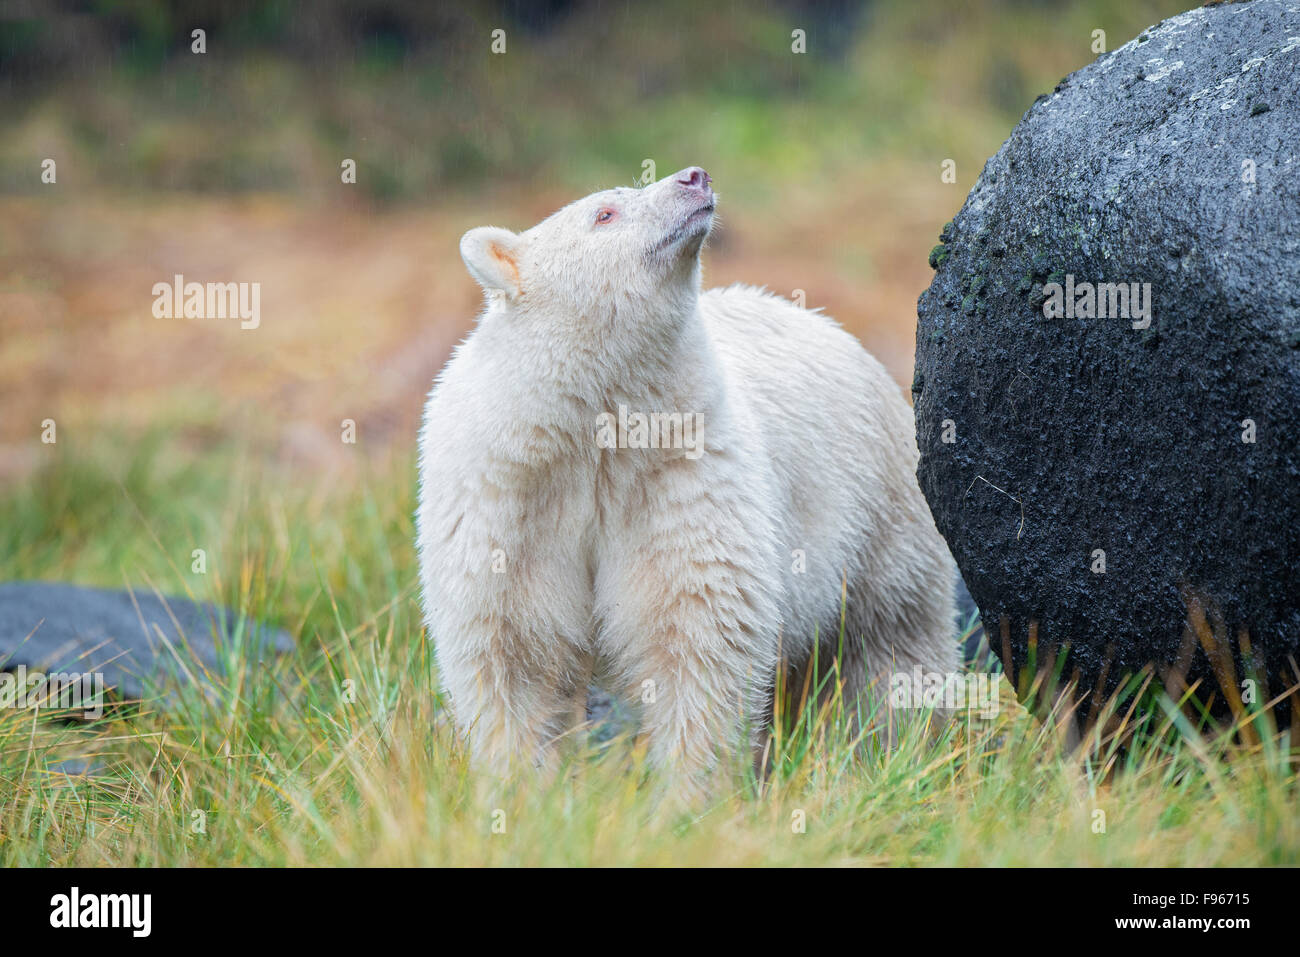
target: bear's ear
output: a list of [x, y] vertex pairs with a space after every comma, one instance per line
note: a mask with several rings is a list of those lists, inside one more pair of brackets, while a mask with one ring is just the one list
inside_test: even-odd
[[481, 227], [469, 230], [460, 240], [460, 251], [470, 275], [488, 292], [499, 291], [512, 299], [518, 297], [521, 291], [519, 264], [523, 243], [522, 237], [508, 230], [495, 227]]

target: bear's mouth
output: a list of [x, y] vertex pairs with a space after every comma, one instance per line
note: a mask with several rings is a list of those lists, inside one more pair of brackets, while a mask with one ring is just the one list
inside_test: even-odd
[[650, 249], [650, 253], [657, 253], [669, 248], [683, 241], [707, 234], [711, 227], [712, 217], [715, 207], [715, 202], [711, 200], [687, 215], [683, 221], [667, 235]]

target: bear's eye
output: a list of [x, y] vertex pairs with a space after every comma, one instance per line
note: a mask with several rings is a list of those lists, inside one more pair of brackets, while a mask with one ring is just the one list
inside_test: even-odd
[[595, 224], [606, 224], [610, 222], [615, 218], [616, 212], [614, 209], [606, 207], [601, 209], [597, 214], [595, 220]]

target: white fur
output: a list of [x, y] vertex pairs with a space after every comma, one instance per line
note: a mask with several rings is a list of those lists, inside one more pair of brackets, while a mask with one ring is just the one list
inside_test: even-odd
[[[593, 670], [640, 706], [653, 760], [692, 779], [745, 746], [767, 718], [780, 659], [799, 683], [819, 632], [823, 670], [840, 637], [842, 583], [848, 600], [842, 678], [850, 701], [895, 670], [956, 670], [951, 560], [915, 481], [917, 456], [911, 412], [882, 366], [829, 318], [752, 287], [700, 292], [699, 251], [712, 219], [677, 174], [641, 190], [611, 190], [577, 201], [521, 235], [489, 227], [466, 234], [461, 253], [488, 297], [484, 315], [434, 383], [421, 436], [418, 544], [426, 621], [455, 717], [478, 759], [494, 766], [550, 760], [557, 740], [581, 720]], [[596, 437], [603, 413], [617, 414], [620, 404], [630, 411], [695, 413], [701, 426], [703, 453], [668, 448], [602, 448]], [[806, 573], [795, 573], [796, 549], [806, 555]]]

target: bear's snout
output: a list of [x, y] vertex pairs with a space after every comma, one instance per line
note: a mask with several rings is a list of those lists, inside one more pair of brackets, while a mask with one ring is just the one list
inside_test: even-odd
[[683, 169], [673, 177], [676, 182], [688, 192], [696, 194], [702, 198], [708, 198], [712, 193], [711, 184], [712, 180], [706, 171], [701, 167], [696, 166]]

